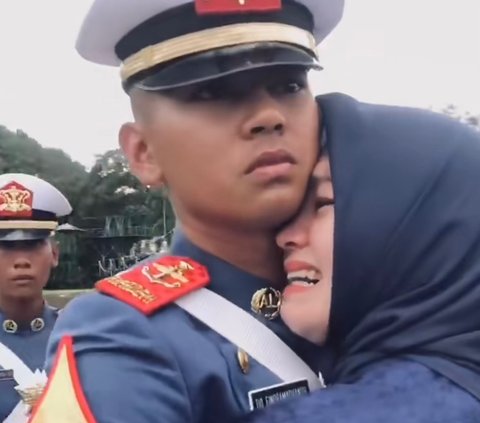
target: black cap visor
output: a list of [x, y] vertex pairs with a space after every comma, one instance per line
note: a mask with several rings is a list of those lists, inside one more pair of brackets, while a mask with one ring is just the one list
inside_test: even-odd
[[0, 242], [8, 242], [29, 241], [46, 239], [53, 235], [54, 232], [52, 230], [38, 229], [11, 229], [7, 230], [0, 230]]
[[281, 43], [263, 42], [253, 44], [233, 46], [184, 57], [178, 60], [156, 67], [135, 75], [124, 83], [124, 88], [127, 92], [133, 87], [148, 91], [161, 91], [176, 88], [208, 81], [237, 73], [261, 68], [277, 66], [300, 66], [309, 69], [322, 69], [315, 57], [298, 47]]

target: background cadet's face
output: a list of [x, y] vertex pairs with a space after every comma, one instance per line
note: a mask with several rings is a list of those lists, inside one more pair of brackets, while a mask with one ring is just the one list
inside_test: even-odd
[[58, 251], [56, 246], [49, 240], [36, 240], [34, 241], [4, 242], [0, 242], [0, 294], [3, 298], [19, 300], [38, 297], [42, 295], [42, 291], [50, 276], [51, 269], [58, 264]]
[[301, 211], [295, 219], [278, 234], [277, 243], [285, 252], [285, 268], [288, 275], [289, 283], [285, 289], [281, 311], [281, 315], [286, 324], [297, 334], [317, 344], [324, 344], [327, 335], [331, 301], [332, 276], [333, 268], [334, 222], [333, 189], [331, 181], [329, 162], [327, 157], [322, 157], [314, 171], [313, 183]]
[[142, 121], [143, 134], [167, 186], [180, 219], [188, 215], [217, 224], [256, 225], [260, 228], [276, 226], [291, 216], [300, 205], [309, 175], [316, 161], [318, 140], [318, 112], [316, 103], [307, 86], [306, 72], [302, 69], [285, 67], [246, 72], [210, 82], [173, 90], [164, 95], [148, 94], [148, 118]]

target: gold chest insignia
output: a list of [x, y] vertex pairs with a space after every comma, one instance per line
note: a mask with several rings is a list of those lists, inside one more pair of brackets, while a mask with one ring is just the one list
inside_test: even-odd
[[279, 314], [282, 301], [282, 294], [277, 290], [269, 287], [258, 290], [254, 293], [251, 300], [251, 308], [254, 313], [260, 315], [269, 320], [275, 319]]

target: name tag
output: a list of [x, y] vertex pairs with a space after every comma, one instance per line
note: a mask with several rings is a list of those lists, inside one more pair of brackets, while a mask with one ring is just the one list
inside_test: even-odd
[[14, 379], [13, 377], [14, 373], [12, 369], [9, 370], [5, 369], [0, 369], [0, 381], [12, 380]]
[[249, 400], [250, 410], [261, 409], [285, 399], [301, 396], [310, 393], [307, 380], [301, 380], [296, 382], [284, 383], [271, 386], [248, 392]]

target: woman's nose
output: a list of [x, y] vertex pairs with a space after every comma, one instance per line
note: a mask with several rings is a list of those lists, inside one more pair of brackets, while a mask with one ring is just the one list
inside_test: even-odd
[[291, 222], [286, 226], [277, 234], [276, 241], [277, 245], [285, 251], [292, 251], [296, 249], [302, 248], [308, 245], [308, 224], [306, 220], [305, 216], [300, 215]]

